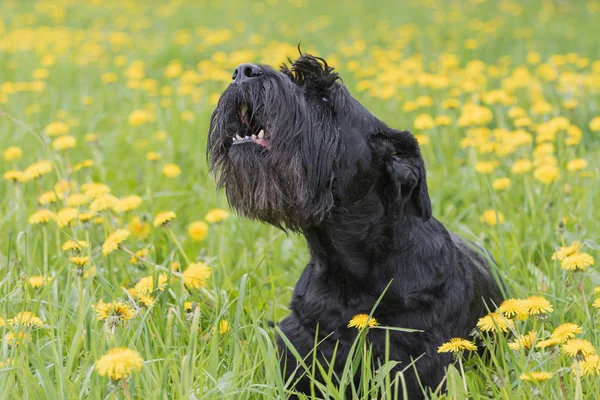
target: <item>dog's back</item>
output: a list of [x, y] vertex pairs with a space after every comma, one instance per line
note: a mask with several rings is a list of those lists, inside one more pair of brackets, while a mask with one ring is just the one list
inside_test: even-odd
[[468, 258], [468, 263], [471, 267], [474, 285], [474, 294], [473, 301], [471, 305], [469, 322], [470, 326], [475, 326], [479, 318], [488, 313], [488, 309], [493, 310], [502, 302], [503, 298], [502, 292], [500, 288], [503, 284], [498, 285], [496, 279], [493, 275], [490, 264], [496, 264], [490, 253], [472, 241], [466, 241], [454, 232], [450, 232], [451, 239], [464, 257]]

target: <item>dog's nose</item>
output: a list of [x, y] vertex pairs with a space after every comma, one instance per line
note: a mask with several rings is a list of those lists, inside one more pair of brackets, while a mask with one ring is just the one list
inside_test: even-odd
[[239, 83], [252, 79], [262, 74], [260, 67], [254, 64], [245, 63], [239, 65], [234, 71], [232, 77], [232, 81]]

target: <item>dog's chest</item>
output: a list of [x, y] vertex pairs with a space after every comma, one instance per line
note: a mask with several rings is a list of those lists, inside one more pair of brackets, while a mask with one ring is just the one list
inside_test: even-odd
[[327, 334], [332, 333], [335, 337], [347, 331], [346, 326], [348, 322], [354, 315], [364, 313], [369, 314], [377, 300], [376, 296], [347, 283], [335, 276], [320, 270], [311, 263], [306, 267], [295, 288], [291, 306], [293, 311], [304, 325], [318, 326], [321, 331]]

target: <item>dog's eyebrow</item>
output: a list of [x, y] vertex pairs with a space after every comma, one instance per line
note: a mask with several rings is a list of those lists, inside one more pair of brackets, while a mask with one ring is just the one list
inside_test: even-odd
[[323, 89], [332, 85], [336, 80], [340, 79], [338, 73], [334, 72], [334, 68], [330, 66], [324, 58], [319, 57], [308, 54], [302, 54], [294, 61], [288, 58], [289, 66], [286, 64], [282, 64], [280, 71], [290, 77], [296, 82], [300, 84], [310, 81], [313, 86], [319, 89]]

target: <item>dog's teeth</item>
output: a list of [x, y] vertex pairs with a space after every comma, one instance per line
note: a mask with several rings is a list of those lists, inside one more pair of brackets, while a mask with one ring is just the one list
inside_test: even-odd
[[258, 138], [262, 138], [260, 139], [264, 138], [264, 129], [261, 129], [258, 135]]
[[246, 105], [243, 105], [241, 109], [241, 115], [244, 116], [246, 115], [248, 108]]
[[234, 142], [237, 141], [237, 137], [233, 137], [233, 140]]
[[242, 140], [242, 137], [238, 135], [236, 135], [237, 140]]
[[252, 135], [252, 139], [257, 139], [258, 138], [257, 135], [253, 134], [255, 135]]

